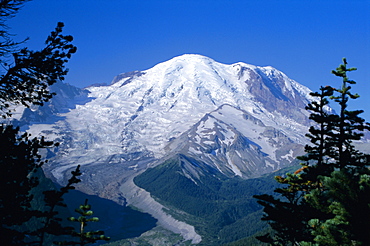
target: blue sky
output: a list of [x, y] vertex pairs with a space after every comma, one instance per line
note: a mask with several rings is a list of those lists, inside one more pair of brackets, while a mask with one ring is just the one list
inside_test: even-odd
[[65, 23], [65, 34], [71, 34], [75, 39], [74, 43], [79, 49], [68, 65], [70, 71], [66, 79], [67, 83], [81, 87], [96, 83], [110, 83], [114, 76], [124, 72], [148, 69], [156, 64], [186, 53], [202, 54], [222, 63], [230, 64], [240, 61], [255, 65], [264, 66], [270, 65], [284, 72], [291, 78], [313, 90], [317, 90], [322, 85], [338, 85], [342, 82], [329, 72], [340, 64], [342, 57], [347, 57], [350, 66], [358, 67], [358, 71], [350, 73], [350, 77], [358, 82], [352, 90], [362, 95], [351, 107], [365, 109], [363, 116], [370, 122], [370, 43], [370, 0], [222, 0], [169, 0], [165, 1], [149, 0], [34, 0], [27, 3], [17, 16], [8, 23], [17, 40], [29, 37], [28, 46], [33, 49], [41, 48], [46, 37], [54, 28], [59, 20]]

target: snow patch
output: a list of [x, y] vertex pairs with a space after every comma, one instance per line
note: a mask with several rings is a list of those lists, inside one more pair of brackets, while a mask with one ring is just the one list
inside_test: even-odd
[[289, 150], [289, 153], [285, 154], [287, 155], [281, 156], [282, 159], [286, 159], [288, 161], [292, 161], [290, 160], [294, 159], [293, 152], [293, 150]]

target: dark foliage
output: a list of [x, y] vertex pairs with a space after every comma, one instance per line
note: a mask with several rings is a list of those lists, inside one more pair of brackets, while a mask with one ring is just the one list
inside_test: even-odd
[[0, 175], [0, 215], [2, 235], [2, 243], [9, 245], [20, 245], [24, 238], [25, 234], [16, 230], [14, 226], [20, 225], [28, 221], [31, 217], [36, 215], [31, 206], [31, 202], [33, 195], [29, 192], [38, 185], [38, 178], [34, 175], [38, 169], [42, 166], [44, 162], [38, 152], [40, 148], [45, 148], [51, 146], [52, 142], [45, 141], [43, 138], [39, 139], [36, 138], [30, 139], [30, 135], [26, 133], [18, 135], [19, 129], [12, 126], [8, 126], [0, 125], [0, 166], [1, 170]]
[[6, 22], [8, 19], [13, 18], [23, 5], [23, 4], [31, 0], [1, 0], [0, 3], [0, 63], [3, 67], [6, 63], [6, 62], [10, 55], [18, 50], [18, 45], [26, 41], [20, 42], [16, 42], [11, 38], [15, 35], [10, 34], [8, 30], [11, 29], [7, 26]]
[[[173, 216], [194, 225], [197, 231], [202, 237], [201, 245], [216, 245], [241, 239], [250, 236], [266, 227], [266, 223], [260, 221], [260, 212], [261, 208], [252, 197], [255, 193], [270, 192], [279, 185], [274, 182], [273, 175], [269, 175], [255, 179], [245, 180], [238, 178], [229, 179], [219, 174], [201, 176], [199, 179], [192, 180], [184, 175], [182, 170], [183, 166], [182, 160], [192, 162], [196, 165], [203, 165], [200, 163], [196, 163], [188, 157], [180, 156], [181, 157], [172, 159], [154, 168], [149, 169], [134, 179], [135, 183], [149, 192], [157, 199], [169, 207]], [[184, 211], [179, 213], [173, 212], [179, 210]], [[203, 170], [208, 169], [204, 166]]]
[[3, 119], [11, 115], [11, 111], [10, 107], [15, 104], [21, 104], [28, 107], [32, 104], [37, 105], [42, 105], [54, 95], [48, 91], [48, 87], [59, 80], [63, 80], [68, 71], [65, 67], [65, 63], [70, 59], [72, 54], [76, 52], [76, 47], [71, 44], [72, 36], [62, 34], [63, 23], [59, 22], [56, 28], [46, 40], [46, 47], [40, 51], [31, 51], [27, 48], [23, 48], [16, 52], [12, 53], [13, 61], [10, 63], [5, 62], [1, 65], [6, 69], [6, 73], [0, 76], [0, 108]]
[[[45, 191], [45, 207], [35, 209], [32, 205], [34, 194], [38, 194], [39, 177], [37, 173], [45, 162], [40, 153], [41, 149], [58, 145], [48, 141], [43, 138], [30, 138], [30, 134], [19, 132], [19, 128], [3, 124], [0, 127], [0, 169], [0, 208], [1, 244], [6, 245], [43, 245], [45, 233], [57, 235], [62, 232], [55, 210], [56, 206], [64, 205], [62, 197], [69, 189], [73, 189], [73, 184], [79, 181], [77, 177], [80, 173], [78, 168], [73, 172], [69, 184], [60, 190]], [[28, 107], [32, 105], [42, 105], [54, 95], [48, 91], [50, 86], [59, 80], [63, 80], [67, 72], [65, 64], [76, 51], [76, 47], [71, 44], [72, 36], [62, 34], [63, 23], [58, 23], [56, 29], [47, 37], [44, 48], [39, 51], [32, 51], [25, 47], [21, 48], [24, 42], [14, 42], [6, 24], [7, 19], [14, 17], [19, 10], [27, 0], [2, 0], [0, 4], [0, 64], [2, 68], [0, 78], [0, 115], [4, 118], [11, 116], [12, 106], [21, 105]], [[31, 219], [37, 218], [40, 222], [35, 224], [32, 228], [25, 226]]]
[[[303, 161], [302, 168], [293, 173], [288, 173], [285, 177], [277, 176], [276, 181], [287, 186], [274, 190], [281, 195], [283, 200], [269, 195], [261, 195], [255, 196], [260, 204], [264, 206], [265, 216], [261, 219], [268, 221], [274, 231], [258, 238], [262, 241], [274, 245], [370, 245], [370, 237], [365, 228], [370, 228], [370, 156], [357, 150], [353, 144], [353, 140], [360, 140], [364, 130], [370, 130], [369, 125], [359, 115], [364, 111], [360, 110], [349, 111], [347, 106], [348, 100], [360, 97], [351, 93], [351, 87], [355, 82], [348, 79], [347, 72], [355, 70], [354, 68], [347, 68], [347, 62], [344, 58], [342, 63], [332, 74], [342, 78], [342, 85], [339, 89], [328, 86], [320, 88], [320, 92], [310, 94], [318, 100], [310, 103], [306, 108], [311, 112], [310, 119], [317, 123], [310, 128], [307, 136], [312, 143], [305, 147], [306, 155], [298, 158]], [[330, 112], [328, 108], [329, 100], [339, 104], [340, 110], [338, 115]]]
[[91, 209], [91, 205], [88, 203], [88, 199], [86, 199], [84, 204], [79, 206], [80, 207], [74, 210], [81, 215], [77, 218], [73, 217], [68, 218], [69, 221], [76, 222], [80, 224], [80, 231], [69, 230], [68, 232], [71, 236], [79, 238], [78, 242], [72, 241], [65, 241], [57, 243], [59, 245], [78, 245], [83, 246], [94, 243], [100, 240], [110, 241], [110, 238], [105, 236], [103, 231], [99, 230], [95, 231], [86, 231], [86, 228], [90, 222], [98, 222], [100, 218], [96, 217], [92, 217], [93, 213]]
[[75, 188], [74, 184], [76, 184], [81, 181], [78, 177], [82, 174], [80, 171], [80, 166], [78, 165], [75, 170], [71, 172], [72, 176], [68, 181], [67, 185], [59, 189], [61, 190], [54, 189], [43, 191], [44, 197], [44, 207], [43, 211], [37, 210], [35, 216], [40, 222], [40, 227], [34, 230], [28, 234], [29, 238], [35, 237], [37, 240], [28, 244], [33, 245], [38, 245], [42, 246], [45, 241], [45, 236], [49, 234], [50, 235], [59, 236], [68, 234], [72, 227], [64, 227], [61, 223], [62, 219], [58, 216], [59, 212], [56, 210], [57, 206], [66, 207], [63, 197], [70, 190], [74, 190]]

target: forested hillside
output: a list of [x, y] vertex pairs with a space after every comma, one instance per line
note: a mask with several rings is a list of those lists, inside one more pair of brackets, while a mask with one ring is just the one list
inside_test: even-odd
[[[200, 245], [220, 245], [224, 243], [232, 242], [252, 235], [267, 228], [266, 223], [261, 221], [262, 212], [261, 207], [252, 196], [256, 194], [271, 193], [277, 187], [277, 183], [273, 180], [275, 175], [282, 174], [295, 168], [289, 168], [264, 176], [260, 178], [244, 180], [237, 177], [229, 179], [215, 172], [211, 175], [202, 176], [197, 180], [186, 177], [182, 171], [182, 166], [185, 161], [193, 161], [186, 157], [180, 155], [168, 160], [164, 163], [148, 170], [134, 179], [135, 183], [139, 186], [147, 190], [154, 197], [167, 206], [168, 210], [174, 217], [185, 221], [190, 224], [195, 226], [196, 230], [202, 237], [202, 241]], [[194, 166], [203, 164], [193, 162]]]

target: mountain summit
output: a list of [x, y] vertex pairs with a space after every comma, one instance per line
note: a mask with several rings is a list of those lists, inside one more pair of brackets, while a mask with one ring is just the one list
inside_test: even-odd
[[[106, 86], [92, 86], [83, 90], [62, 84], [56, 86], [59, 94], [43, 107], [25, 111], [19, 122], [28, 123], [29, 131], [34, 135], [41, 134], [62, 144], [52, 152], [51, 160], [45, 168], [46, 173], [58, 182], [63, 183], [75, 166], [82, 165], [84, 170], [82, 190], [87, 193], [100, 195], [119, 202], [123, 196], [125, 201], [147, 211], [159, 204], [149, 199], [150, 195], [136, 187], [132, 178], [150, 168], [172, 159], [180, 160], [182, 174], [196, 184], [201, 176], [209, 174], [248, 179], [279, 169], [290, 164], [293, 159], [302, 152], [309, 123], [305, 107], [311, 98], [309, 89], [289, 78], [283, 72], [271, 67], [259, 67], [240, 62], [229, 65], [223, 64], [201, 55], [186, 54], [159, 64], [147, 70], [121, 74], [115, 77], [111, 84]], [[190, 226], [179, 232], [195, 241], [201, 240]], [[158, 209], [150, 213], [175, 231], [173, 222], [162, 218]], [[150, 205], [138, 200], [139, 193], [145, 196]]]
[[[232, 111], [225, 121], [233, 121], [229, 126], [239, 131], [247, 139], [254, 143], [260, 151], [276, 161], [279, 157], [278, 150], [272, 140], [275, 136], [269, 140], [261, 134], [284, 135], [292, 142], [302, 145], [308, 122], [307, 113], [304, 108], [309, 99], [309, 89], [288, 78], [285, 74], [271, 67], [260, 67], [246, 64], [241, 62], [229, 65], [222, 64], [201, 55], [183, 55], [157, 65], [145, 71], [122, 74], [116, 77], [115, 82], [108, 86], [88, 87], [90, 101], [85, 104], [77, 106], [66, 113], [59, 114], [60, 120], [47, 127], [50, 138], [63, 142], [62, 146], [57, 156], [63, 154], [63, 160], [68, 160], [69, 165], [86, 164], [93, 163], [97, 160], [116, 158], [120, 162], [135, 160], [145, 157], [151, 157], [158, 159], [170, 154], [166, 146], [196, 125], [217, 113], [213, 111], [221, 110], [218, 114], [225, 114], [226, 107]], [[261, 129], [252, 130], [242, 122], [247, 118]], [[56, 177], [59, 169], [65, 169], [61, 163], [56, 163], [54, 172]], [[281, 167], [278, 162], [272, 165], [274, 169]], [[40, 129], [31, 127], [31, 131]]]

